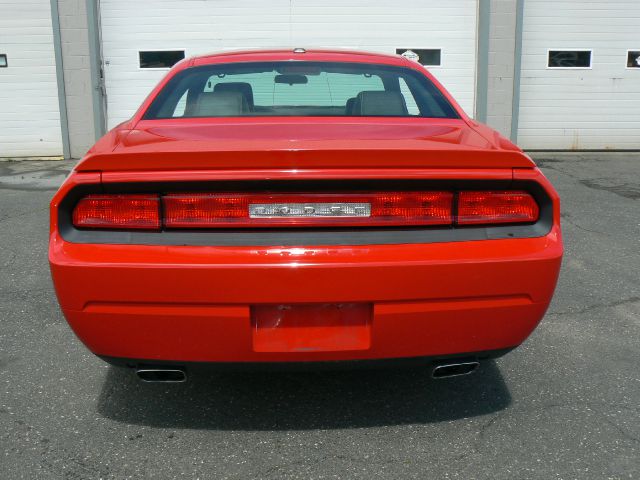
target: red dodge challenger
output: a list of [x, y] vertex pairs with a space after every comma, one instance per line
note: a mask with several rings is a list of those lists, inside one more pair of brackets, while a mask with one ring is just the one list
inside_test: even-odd
[[436, 378], [471, 373], [482, 359], [496, 357], [521, 344], [541, 320], [552, 298], [563, 254], [558, 194], [529, 157], [497, 132], [468, 118], [444, 88], [419, 64], [401, 57], [367, 53], [295, 49], [225, 53], [188, 58], [174, 66], [131, 118], [106, 134], [75, 167], [51, 202], [49, 261], [59, 303], [72, 329], [91, 351], [112, 364], [130, 366], [146, 381], [184, 381], [189, 368], [201, 363], [221, 365], [311, 365], [391, 360], [424, 362]]

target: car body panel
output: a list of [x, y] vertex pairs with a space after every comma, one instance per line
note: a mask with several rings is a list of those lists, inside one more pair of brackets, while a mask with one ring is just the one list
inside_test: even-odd
[[[144, 110], [175, 72], [196, 64], [235, 61], [298, 60], [292, 52], [270, 51], [213, 55], [184, 60], [170, 71], [130, 121], [124, 122], [101, 139], [75, 168], [51, 202], [49, 262], [59, 304], [73, 330], [92, 352], [105, 357], [174, 362], [290, 362], [379, 359], [434, 356], [509, 349], [522, 343], [541, 320], [551, 300], [558, 276], [563, 251], [558, 194], [527, 155], [500, 134], [469, 119], [444, 91], [459, 112], [460, 119], [396, 118], [280, 117], [161, 120], [141, 120]], [[322, 182], [330, 180], [457, 182], [533, 182], [542, 188], [552, 205], [552, 221], [546, 231], [528, 237], [418, 243], [332, 245], [310, 242], [286, 245], [203, 245], [138, 243], [76, 243], [61, 234], [60, 207], [74, 190], [87, 185], [106, 193], [126, 187], [164, 185], [216, 182], [283, 181]], [[333, 320], [298, 329], [268, 331], [279, 307], [307, 312], [331, 311]], [[422, 67], [398, 56], [316, 51], [303, 59], [379, 63], [415, 68], [432, 78]], [[341, 324], [357, 337], [333, 336]], [[341, 310], [359, 312], [355, 321]]]
[[236, 168], [348, 168], [485, 168], [534, 167], [533, 162], [518, 149], [500, 147], [489, 141], [462, 120], [437, 120], [390, 118], [350, 119], [331, 117], [308, 118], [300, 117], [265, 117], [267, 118], [199, 119], [141, 121], [136, 128], [114, 136], [114, 143], [90, 152], [77, 167], [77, 171], [150, 170], [174, 169], [178, 170]]
[[[318, 245], [245, 247], [74, 244], [63, 239], [57, 227], [58, 200], [77, 184], [94, 182], [100, 174], [79, 173], [69, 179], [52, 203], [50, 262], [59, 302], [72, 328], [91, 350], [102, 356], [190, 362], [288, 362], [429, 356], [509, 348], [519, 345], [537, 325], [546, 310], [554, 290], [562, 256], [561, 230], [557, 224], [546, 235], [534, 238], [420, 244], [329, 246]], [[370, 325], [371, 347], [366, 350], [298, 352], [259, 352], [252, 349], [251, 305], [320, 304], [369, 303], [374, 307]], [[174, 172], [149, 172], [144, 180], [164, 180], [182, 177]], [[540, 171], [525, 169], [507, 173], [520, 179], [540, 178]], [[138, 178], [137, 172], [111, 172], [117, 183]], [[448, 170], [439, 176], [461, 178], [459, 172]], [[198, 175], [193, 172], [181, 172], [188, 179]], [[555, 197], [554, 214], [559, 216], [559, 206]], [[207, 171], [209, 178], [218, 178], [219, 173]], [[242, 178], [242, 172], [234, 172], [234, 178]], [[300, 172], [303, 177], [314, 176], [308, 172]]]
[[[106, 356], [187, 361], [295, 361], [422, 356], [498, 349], [519, 345], [540, 321], [550, 301], [558, 274], [562, 249], [558, 231], [554, 229], [548, 236], [530, 239], [482, 241], [423, 245], [330, 247], [213, 247], [102, 245], [69, 244], [53, 236], [50, 258], [59, 301], [72, 327], [95, 353]], [[373, 303], [372, 349], [347, 352], [292, 352], [292, 356], [256, 352], [251, 349], [252, 332], [249, 305], [290, 304]]]

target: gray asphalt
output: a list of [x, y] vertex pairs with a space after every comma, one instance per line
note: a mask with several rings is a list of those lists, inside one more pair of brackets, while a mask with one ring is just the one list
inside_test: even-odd
[[169, 386], [138, 383], [130, 372], [111, 368], [90, 354], [72, 334], [57, 306], [47, 266], [48, 201], [72, 164], [61, 162], [0, 162], [0, 479], [186, 478], [358, 478], [565, 479], [640, 478], [640, 154], [538, 155], [540, 165], [562, 195], [566, 255], [555, 299], [542, 324], [523, 346], [495, 362], [486, 363], [475, 376], [432, 382], [423, 370], [293, 373], [226, 373], [195, 376], [190, 383]]

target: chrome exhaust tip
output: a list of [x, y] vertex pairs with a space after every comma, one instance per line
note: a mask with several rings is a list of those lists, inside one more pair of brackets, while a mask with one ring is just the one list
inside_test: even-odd
[[479, 366], [479, 361], [471, 360], [473, 361], [453, 362], [442, 363], [435, 366], [432, 371], [432, 378], [437, 379], [447, 378], [466, 375], [473, 373]]
[[136, 369], [136, 374], [140, 380], [144, 382], [163, 383], [181, 383], [186, 382], [187, 378], [186, 372], [181, 369], [172, 369], [150, 368], [145, 368], [143, 369]]

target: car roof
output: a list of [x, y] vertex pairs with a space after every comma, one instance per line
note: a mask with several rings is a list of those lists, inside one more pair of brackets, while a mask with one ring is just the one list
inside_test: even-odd
[[328, 61], [378, 63], [406, 66], [411, 62], [399, 55], [353, 50], [331, 49], [312, 49], [296, 48], [294, 49], [261, 49], [226, 51], [194, 56], [187, 62], [189, 66], [233, 62], [266, 61]]

